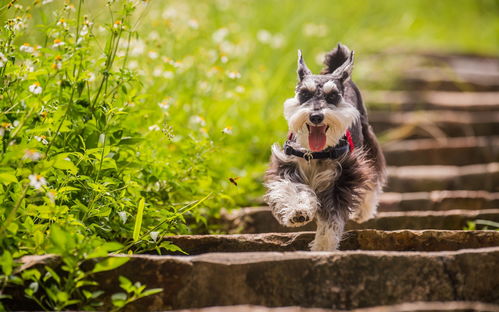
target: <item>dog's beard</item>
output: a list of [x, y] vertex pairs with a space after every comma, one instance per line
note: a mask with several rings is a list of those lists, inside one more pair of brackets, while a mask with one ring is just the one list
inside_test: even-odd
[[354, 106], [347, 103], [342, 99], [335, 108], [328, 108], [321, 111], [324, 115], [324, 121], [317, 127], [310, 122], [309, 117], [313, 110], [309, 107], [303, 107], [296, 98], [290, 98], [284, 104], [284, 115], [288, 122], [289, 129], [294, 135], [298, 144], [306, 150], [317, 151], [323, 150], [330, 146], [335, 146], [344, 135], [346, 131], [359, 117], [359, 112]]

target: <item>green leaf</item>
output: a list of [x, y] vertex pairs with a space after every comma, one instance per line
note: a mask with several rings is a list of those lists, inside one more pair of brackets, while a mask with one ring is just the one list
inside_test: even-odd
[[18, 182], [16, 177], [14, 174], [6, 173], [0, 173], [0, 183], [3, 184], [17, 183]]
[[168, 241], [167, 241], [160, 243], [160, 247], [165, 249], [170, 252], [180, 252], [184, 254], [188, 254], [184, 251], [178, 246]]
[[133, 287], [133, 285], [130, 280], [125, 277], [120, 275], [119, 278], [120, 283], [120, 287], [124, 290], [128, 292], [131, 292]]
[[119, 292], [121, 293], [116, 293], [111, 296], [112, 304], [116, 307], [121, 308], [125, 306], [127, 298], [127, 295], [124, 293]]
[[67, 156], [67, 154], [61, 154], [56, 157], [54, 162], [53, 167], [64, 170], [68, 170], [73, 175], [77, 174], [78, 170], [78, 169]]
[[59, 276], [53, 269], [48, 266], [45, 266], [45, 271], [46, 269], [47, 273], [44, 278], [44, 281], [46, 281], [50, 279], [51, 276], [59, 285], [61, 281], [61, 280]]
[[136, 218], [134, 227], [133, 236], [133, 240], [136, 241], [138, 240], [140, 233], [142, 223], [144, 207], [145, 203], [145, 199], [143, 197], [139, 200]]
[[96, 248], [90, 253], [86, 256], [86, 259], [90, 259], [102, 257], [106, 257], [108, 254], [106, 249], [101, 246], [100, 246]]
[[116, 251], [124, 247], [123, 246], [123, 245], [117, 242], [107, 242], [102, 245], [102, 246], [106, 251], [111, 252]]
[[4, 275], [9, 276], [12, 272], [13, 262], [13, 258], [10, 252], [6, 250], [5, 250], [1, 257], [0, 258], [1, 261], [0, 266]]
[[155, 294], [162, 292], [164, 290], [161, 288], [155, 288], [151, 289], [148, 289], [144, 291], [141, 295], [141, 297], [149, 296]]
[[56, 224], [51, 225], [51, 229], [49, 238], [52, 243], [56, 249], [60, 252], [66, 251], [68, 243], [68, 239], [69, 233], [65, 232], [61, 227]]
[[129, 257], [109, 257], [102, 261], [97, 263], [92, 271], [92, 273], [94, 273], [112, 270], [119, 267], [129, 261]]

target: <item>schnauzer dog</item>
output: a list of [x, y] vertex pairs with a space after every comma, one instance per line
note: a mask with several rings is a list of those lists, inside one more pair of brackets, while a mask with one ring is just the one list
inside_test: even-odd
[[386, 178], [384, 157], [368, 120], [366, 110], [357, 87], [351, 80], [354, 54], [345, 45], [339, 45], [325, 56], [325, 67], [319, 75], [314, 75], [307, 67], [299, 50], [298, 53], [298, 81], [294, 97], [284, 101], [284, 114], [289, 126], [289, 135], [283, 149], [275, 143], [272, 147], [271, 163], [265, 177], [265, 185], [268, 190], [264, 198], [271, 208], [274, 216], [283, 225], [289, 227], [303, 226], [314, 219], [318, 225], [315, 238], [310, 246], [313, 251], [331, 251], [337, 249], [346, 223], [349, 217], [359, 223], [373, 217], [376, 213], [379, 198]]

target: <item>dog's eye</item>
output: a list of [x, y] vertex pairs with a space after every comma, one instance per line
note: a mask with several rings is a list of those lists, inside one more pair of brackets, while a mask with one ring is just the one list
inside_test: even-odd
[[340, 97], [339, 93], [334, 91], [325, 95], [325, 97], [326, 101], [330, 104], [337, 105], [339, 101]]
[[314, 94], [310, 91], [306, 89], [302, 90], [301, 90], [298, 95], [299, 99], [300, 102], [303, 103], [307, 101], [312, 98]]

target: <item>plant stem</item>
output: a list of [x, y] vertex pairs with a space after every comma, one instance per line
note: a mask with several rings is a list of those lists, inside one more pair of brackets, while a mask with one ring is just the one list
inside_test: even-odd
[[25, 197], [29, 184], [26, 184], [21, 194], [21, 195], [16, 202], [13, 208], [10, 212], [8, 216], [5, 221], [0, 228], [0, 237], [2, 237], [3, 233], [5, 230], [15, 218], [17, 211]]

